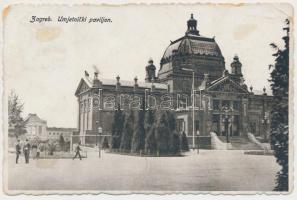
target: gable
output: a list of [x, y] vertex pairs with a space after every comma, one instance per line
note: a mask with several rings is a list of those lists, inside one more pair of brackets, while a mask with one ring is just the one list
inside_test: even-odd
[[75, 95], [77, 95], [85, 91], [89, 90], [90, 86], [86, 83], [84, 79], [81, 79], [80, 83], [79, 84], [75, 93]]
[[225, 78], [217, 82], [212, 85], [209, 86], [206, 90], [210, 92], [215, 92], [232, 93], [243, 93], [247, 94], [249, 93], [245, 88], [233, 81], [228, 77]]

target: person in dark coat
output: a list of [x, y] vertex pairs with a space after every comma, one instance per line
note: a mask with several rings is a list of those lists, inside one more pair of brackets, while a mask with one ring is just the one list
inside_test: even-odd
[[25, 161], [27, 165], [29, 162], [29, 158], [31, 146], [27, 138], [26, 141], [26, 142], [23, 148], [24, 155], [25, 157]]
[[20, 140], [17, 140], [16, 147], [15, 145], [16, 151], [16, 164], [18, 164], [19, 155], [21, 154], [21, 149]]
[[80, 153], [81, 149], [80, 146], [80, 142], [79, 142], [75, 149], [75, 153], [76, 153], [74, 157], [73, 156], [73, 161], [78, 155], [79, 157], [79, 159], [82, 160], [81, 154]]

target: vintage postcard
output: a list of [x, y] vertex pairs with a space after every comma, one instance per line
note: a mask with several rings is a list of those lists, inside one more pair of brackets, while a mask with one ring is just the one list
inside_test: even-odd
[[207, 4], [98, 4], [65, 5], [51, 4], [12, 4], [2, 10], [3, 22], [3, 150], [4, 154], [3, 181], [5, 194], [79, 194], [88, 193], [129, 194], [133, 193], [152, 194], [170, 194], [174, 193], [191, 194], [289, 194], [293, 188], [293, 145], [292, 141], [293, 127], [293, 87], [292, 83], [293, 67], [293, 6], [287, 3], [237, 4], [215, 4], [211, 2]]

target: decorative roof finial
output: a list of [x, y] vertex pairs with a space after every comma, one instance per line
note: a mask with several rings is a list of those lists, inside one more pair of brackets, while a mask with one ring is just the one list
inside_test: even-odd
[[89, 73], [85, 70], [85, 76], [88, 77], [89, 77]]
[[98, 72], [96, 72], [98, 71], [94, 72], [94, 79], [98, 79]]
[[226, 68], [223, 72], [223, 75], [224, 77], [229, 76], [229, 72]]
[[263, 95], [267, 95], [266, 91], [266, 87], [264, 85], [263, 91]]
[[197, 29], [197, 20], [195, 20], [193, 14], [191, 14], [191, 18], [187, 21], [187, 28], [186, 35], [191, 34], [191, 35], [195, 35], [199, 36], [199, 31]]
[[138, 77], [137, 79], [137, 75], [134, 79], [135, 85], [137, 85]]

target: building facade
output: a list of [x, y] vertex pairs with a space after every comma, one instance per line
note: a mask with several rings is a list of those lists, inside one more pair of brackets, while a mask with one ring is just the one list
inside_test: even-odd
[[65, 141], [70, 141], [72, 136], [76, 131], [77, 133], [77, 129], [73, 128], [68, 128], [52, 127], [47, 127], [47, 136], [49, 139], [58, 140], [59, 140], [60, 136], [64, 136], [63, 137]]
[[26, 137], [29, 139], [33, 139], [38, 138], [43, 139], [47, 138], [47, 132], [46, 128], [47, 126], [47, 121], [46, 121], [42, 119], [36, 114], [34, 114], [30, 113], [25, 119], [24, 121], [27, 133], [26, 132]]
[[[118, 75], [115, 80], [106, 80], [98, 78], [98, 73], [94, 72], [94, 78], [91, 78], [87, 72], [81, 80], [75, 93], [78, 103], [78, 130], [80, 136], [93, 135], [98, 134], [98, 129], [102, 130], [103, 134], [110, 135], [114, 111], [117, 105], [124, 107], [139, 102], [145, 99], [145, 103], [153, 100], [160, 108], [165, 105], [176, 112], [177, 118], [177, 129], [181, 132], [185, 132], [189, 138], [199, 136], [209, 136], [210, 132], [214, 132], [221, 136], [228, 134], [232, 137], [245, 137], [249, 131], [257, 136], [264, 137], [268, 137], [268, 126], [270, 115], [272, 96], [266, 92], [265, 88], [261, 91], [254, 91], [252, 87], [248, 88], [245, 83], [242, 68], [245, 67], [240, 61], [239, 57], [235, 55], [230, 67], [230, 72], [226, 70], [224, 57], [214, 37], [212, 38], [201, 36], [197, 27], [197, 23], [192, 14], [190, 18], [187, 22], [187, 28], [185, 35], [174, 41], [172, 41], [166, 49], [160, 62], [160, 67], [157, 74], [157, 69], [152, 59], [149, 60], [148, 64], [145, 68], [146, 73], [145, 82], [138, 82], [137, 77], [132, 81], [122, 81]], [[131, 103], [125, 102], [125, 99]]]

